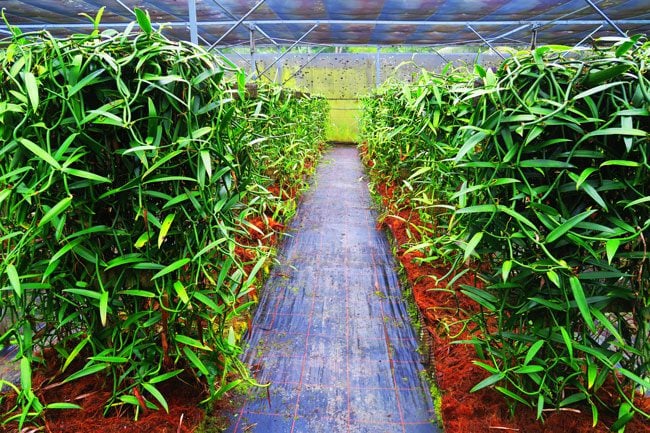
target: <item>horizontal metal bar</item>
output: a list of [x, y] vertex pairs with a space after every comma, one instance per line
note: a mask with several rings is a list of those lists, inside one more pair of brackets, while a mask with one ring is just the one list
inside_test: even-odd
[[[526, 20], [476, 21], [422, 21], [406, 20], [402, 21], [392, 20], [247, 20], [247, 24], [268, 26], [279, 25], [369, 25], [406, 26], [461, 27], [471, 26], [475, 28], [489, 26], [495, 27], [502, 26], [515, 26], [536, 24], [542, 26], [550, 25], [561, 26], [569, 26], [582, 25], [597, 26], [608, 22], [604, 20], [579, 20]], [[58, 28], [83, 29], [91, 29], [95, 26], [91, 23], [45, 23], [41, 24], [15, 24], [16, 27], [27, 30], [54, 29]], [[233, 26], [238, 21], [228, 20], [222, 21], [197, 21], [198, 26]], [[612, 20], [618, 25], [650, 25], [650, 20], [640, 19], [630, 19], [626, 20]], [[99, 26], [105, 28], [118, 28], [127, 26], [129, 22], [118, 22], [112, 23], [104, 21]], [[164, 26], [179, 27], [184, 27], [190, 24], [186, 21], [165, 22]]]

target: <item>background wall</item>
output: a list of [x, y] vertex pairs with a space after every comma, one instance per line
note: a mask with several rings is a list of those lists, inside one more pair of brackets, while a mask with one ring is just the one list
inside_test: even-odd
[[313, 54], [288, 54], [274, 64], [278, 54], [254, 54], [252, 64], [250, 55], [245, 62], [241, 57], [229, 56], [232, 61], [252, 74], [259, 74], [270, 68], [262, 77], [286, 86], [326, 97], [330, 104], [330, 124], [326, 135], [330, 141], [354, 142], [358, 140], [358, 121], [360, 114], [359, 98], [366, 95], [390, 77], [409, 82], [415, 80], [423, 68], [432, 71], [439, 71], [449, 62], [453, 62], [455, 66], [467, 66], [471, 68], [476, 61], [485, 66], [497, 66], [501, 59], [495, 54], [448, 54], [443, 57], [436, 54], [379, 53], [324, 53], [317, 56]]

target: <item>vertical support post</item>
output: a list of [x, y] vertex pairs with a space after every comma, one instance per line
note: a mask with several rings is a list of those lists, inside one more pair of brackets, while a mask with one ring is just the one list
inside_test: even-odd
[[198, 44], [198, 34], [197, 17], [196, 4], [196, 0], [188, 0], [188, 13], [190, 36], [190, 41], [194, 44]]
[[255, 32], [255, 28], [252, 24], [249, 26], [249, 30], [250, 58], [250, 73], [251, 77], [255, 72], [256, 66], [256, 59]]
[[378, 88], [381, 84], [381, 66], [380, 62], [381, 58], [380, 57], [381, 47], [377, 45], [376, 49], [375, 64], [375, 88]]

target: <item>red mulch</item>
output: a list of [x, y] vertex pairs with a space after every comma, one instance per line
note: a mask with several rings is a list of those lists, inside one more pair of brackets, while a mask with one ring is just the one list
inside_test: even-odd
[[[471, 337], [467, 331], [463, 331], [459, 325], [454, 325], [458, 320], [467, 318], [470, 313], [478, 311], [476, 303], [461, 294], [455, 295], [446, 291], [436, 290], [447, 286], [439, 287], [429, 275], [441, 277], [450, 270], [444, 263], [421, 263], [415, 259], [422, 257], [416, 253], [406, 253], [404, 248], [398, 248], [398, 257], [404, 268], [413, 289], [414, 298], [425, 319], [426, 325], [433, 337], [435, 374], [436, 382], [442, 394], [442, 414], [445, 433], [488, 433], [515, 431], [527, 433], [609, 433], [608, 427], [616, 420], [616, 415], [601, 411], [599, 424], [593, 428], [591, 410], [587, 407], [546, 413], [544, 422], [536, 420], [536, 413], [530, 409], [518, 405], [515, 416], [511, 417], [506, 400], [497, 391], [487, 388], [474, 393], [469, 392], [472, 387], [489, 374], [471, 362], [478, 359], [472, 345], [454, 344], [449, 334], [458, 334], [461, 339]], [[406, 210], [391, 209], [399, 218], [386, 217], [383, 224], [389, 228], [398, 246], [414, 240], [409, 238], [408, 224], [421, 225], [417, 213]], [[650, 422], [637, 415], [626, 427], [625, 433], [650, 433]], [[385, 205], [390, 208], [395, 187], [383, 184], [377, 186], [377, 192], [383, 196]], [[650, 399], [639, 399], [635, 402], [648, 413], [650, 410]], [[457, 284], [474, 284], [472, 273], [466, 273]], [[440, 332], [449, 329], [450, 333]]]
[[[40, 431], [52, 433], [192, 433], [204, 418], [204, 412], [199, 406], [200, 400], [205, 397], [203, 387], [188, 377], [176, 378], [157, 385], [167, 400], [169, 407], [169, 414], [164, 409], [140, 411], [139, 420], [135, 420], [133, 407], [129, 405], [114, 408], [104, 416], [105, 406], [111, 395], [111, 381], [107, 375], [91, 375], [64, 384], [60, 382], [66, 377], [58, 372], [60, 365], [51, 353], [46, 358], [46, 365], [34, 373], [32, 380], [34, 391], [44, 405], [51, 403], [73, 403], [81, 406], [82, 410], [46, 410], [44, 418], [37, 423], [42, 426], [42, 430], [33, 430], [34, 426], [27, 424], [23, 426], [23, 432]], [[0, 404], [0, 411], [6, 414], [15, 401], [15, 395], [8, 394], [4, 404]], [[15, 422], [4, 426], [0, 426], [0, 432], [18, 432]], [[73, 364], [70, 371], [75, 371]], [[153, 398], [148, 399], [155, 402]]]

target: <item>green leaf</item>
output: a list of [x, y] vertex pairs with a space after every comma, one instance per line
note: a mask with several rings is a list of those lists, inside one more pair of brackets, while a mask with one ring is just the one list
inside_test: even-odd
[[575, 276], [570, 276], [570, 285], [572, 292], [573, 296], [575, 300], [579, 310], [586, 324], [592, 332], [596, 332], [593, 320], [591, 315], [586, 297], [581, 283], [579, 279]]
[[154, 377], [149, 380], [149, 383], [154, 384], [162, 382], [170, 379], [177, 376], [185, 370], [181, 369], [178, 369], [173, 371], [162, 374]]
[[146, 391], [148, 391], [161, 405], [165, 410], [168, 414], [169, 412], [168, 403], [162, 394], [156, 387], [149, 383], [142, 383], [142, 385]]
[[108, 306], [109, 292], [104, 290], [102, 290], [99, 301], [99, 308], [101, 324], [105, 327], [107, 323], [107, 314]]
[[633, 419], [634, 415], [634, 411], [631, 405], [627, 402], [623, 402], [619, 408], [618, 417], [614, 424], [610, 428], [610, 430], [619, 433], [623, 433], [625, 430], [625, 426]]
[[101, 183], [111, 183], [112, 181], [108, 178], [87, 171], [66, 167], [62, 168], [62, 172], [74, 176]]
[[187, 292], [184, 286], [181, 281], [176, 281], [173, 286], [177, 294], [183, 303], [184, 302], [185, 304], [189, 303], [189, 298], [187, 294]]
[[194, 347], [199, 349], [208, 351], [212, 351], [213, 350], [209, 347], [200, 342], [200, 341], [190, 337], [181, 334], [177, 334], [174, 338], [178, 343]]
[[494, 374], [484, 379], [478, 383], [473, 387], [470, 390], [470, 392], [474, 392], [492, 385], [504, 379], [505, 375], [502, 373], [497, 373], [499, 374]]
[[41, 227], [46, 224], [51, 220], [56, 217], [61, 213], [65, 211], [71, 205], [73, 197], [74, 196], [70, 195], [61, 200], [44, 214], [37, 227]]
[[618, 82], [614, 82], [601, 85], [594, 87], [582, 92], [572, 98], [574, 101], [593, 95], [593, 94], [602, 92], [612, 87], [619, 86], [625, 83], [619, 81]]
[[9, 281], [14, 291], [19, 298], [23, 297], [22, 296], [22, 288], [19, 276], [17, 271], [14, 265], [10, 263], [7, 263], [5, 271], [9, 279]]
[[563, 161], [552, 160], [542, 159], [534, 159], [530, 160], [523, 160], [518, 163], [519, 167], [528, 168], [574, 168], [574, 165]]
[[48, 152], [33, 142], [25, 138], [20, 137], [18, 140], [20, 143], [39, 158], [47, 163], [53, 167], [57, 169], [61, 169], [60, 165]]
[[478, 232], [474, 234], [474, 235], [470, 240], [465, 247], [463, 261], [467, 261], [472, 254], [473, 254], [476, 247], [480, 242], [483, 236], [483, 232]]
[[606, 316], [597, 308], [591, 308], [591, 312], [595, 319], [599, 321], [599, 324], [607, 329], [610, 333], [621, 345], [626, 345], [625, 341], [622, 337], [619, 332], [616, 328]]
[[502, 280], [506, 283], [513, 264], [513, 260], [507, 260], [503, 262], [502, 267], [501, 273], [502, 275]]
[[209, 180], [212, 176], [212, 168], [210, 152], [207, 150], [201, 150], [200, 153], [201, 159]]
[[583, 212], [572, 217], [565, 221], [560, 225], [554, 229], [547, 235], [546, 240], [547, 243], [551, 243], [555, 241], [565, 234], [579, 223], [587, 218], [596, 212], [596, 210], [592, 209]]
[[20, 361], [20, 380], [21, 388], [26, 391], [31, 390], [32, 384], [32, 377], [31, 358], [23, 356]]
[[645, 137], [649, 134], [645, 131], [640, 129], [630, 128], [605, 128], [596, 130], [584, 135], [576, 144], [580, 144], [584, 141], [598, 136], [634, 136]]
[[86, 87], [108, 79], [109, 78], [105, 78], [101, 80], [96, 79], [105, 72], [105, 69], [101, 68], [97, 70], [86, 76], [75, 84], [75, 85], [69, 88], [68, 93], [68, 98], [72, 97], [81, 90]]
[[193, 297], [193, 298], [197, 300], [215, 312], [219, 312], [223, 310], [223, 308], [220, 308], [214, 301], [204, 294], [200, 292], [194, 292]]
[[35, 77], [32, 72], [25, 72], [24, 77], [26, 88], [31, 105], [34, 112], [36, 112], [38, 108], [39, 102], [39, 98], [38, 85]]
[[146, 245], [150, 239], [151, 234], [150, 232], [146, 232], [139, 236], [134, 245], [135, 248], [139, 249]]
[[166, 237], [175, 217], [175, 213], [171, 213], [173, 214], [168, 214], [163, 221], [160, 228], [158, 239], [158, 248], [162, 248], [161, 247]]
[[629, 203], [625, 206], [625, 210], [626, 209], [631, 206], [636, 206], [636, 205], [648, 202], [650, 202], [650, 196], [646, 196], [635, 200]]
[[616, 238], [612, 238], [614, 239], [609, 239], [606, 243], [606, 252], [608, 260], [608, 264], [610, 264], [611, 266], [612, 261], [615, 256], [618, 249], [621, 243], [621, 240]]
[[633, 167], [639, 167], [642, 165], [641, 164], [635, 161], [623, 160], [609, 160], [602, 163], [601, 163], [600, 167], [611, 166]]
[[530, 362], [535, 356], [539, 351], [544, 344], [545, 342], [544, 340], [540, 340], [531, 345], [531, 346], [528, 350], [523, 364], [527, 366]]
[[129, 361], [129, 359], [125, 357], [117, 356], [101, 356], [97, 355], [99, 356], [92, 356], [87, 359], [89, 359], [93, 361], [96, 361], [110, 363], [125, 363]]
[[150, 35], [153, 31], [151, 21], [148, 12], [136, 7], [134, 10], [138, 24], [145, 34]]
[[56, 402], [54, 403], [47, 404], [44, 408], [46, 409], [57, 410], [72, 410], [83, 409], [82, 407], [78, 405], [73, 403], [61, 402]]
[[91, 337], [87, 335], [87, 337], [81, 340], [70, 353], [66, 359], [61, 369], [62, 372], [66, 370], [69, 365], [73, 362], [89, 341]]
[[559, 406], [562, 407], [570, 406], [571, 405], [584, 400], [588, 397], [587, 396], [584, 392], [578, 392], [567, 397], [560, 401]]
[[72, 374], [65, 379], [64, 379], [62, 383], [67, 383], [83, 377], [95, 374], [100, 372], [110, 367], [110, 364], [104, 363], [97, 364], [92, 364], [88, 365]]
[[587, 167], [589, 168], [584, 169], [580, 175], [575, 179], [574, 180], [576, 184], [576, 189], [577, 191], [580, 187], [587, 179], [591, 174], [597, 171], [597, 169], [592, 167]]
[[187, 347], [183, 347], [183, 351], [188, 359], [192, 365], [198, 369], [204, 376], [209, 376], [209, 372], [207, 368], [203, 362], [199, 358], [190, 348], [186, 346]]
[[531, 404], [525, 400], [520, 396], [509, 390], [503, 387], [497, 386], [496, 385], [495, 389], [510, 398], [523, 404], [528, 407], [531, 407]]
[[519, 374], [525, 374], [538, 373], [545, 370], [544, 369], [541, 365], [524, 365], [514, 370], [514, 373]]
[[618, 76], [624, 73], [631, 68], [632, 65], [628, 64], [616, 64], [610, 67], [600, 70], [596, 70], [592, 69], [586, 76], [583, 82], [585, 86], [589, 87], [598, 85], [603, 82], [609, 80]]
[[593, 363], [589, 363], [587, 367], [587, 379], [588, 389], [592, 388], [595, 382], [595, 380], [597, 376], [598, 370], [597, 365]]
[[467, 296], [472, 299], [485, 308], [491, 311], [496, 311], [495, 303], [499, 301], [495, 296], [481, 289], [475, 287], [463, 285], [461, 292]]
[[185, 259], [180, 259], [163, 268], [151, 278], [153, 280], [161, 277], [177, 270], [181, 268], [187, 264], [192, 260], [188, 258], [183, 258]]
[[624, 368], [617, 368], [617, 369], [620, 373], [633, 381], [639, 386], [646, 390], [650, 390], [650, 381], [646, 379], [642, 378], [634, 373]]
[[462, 147], [459, 150], [454, 159], [455, 162], [459, 162], [463, 157], [477, 145], [487, 137], [486, 133], [482, 131], [476, 131], [470, 138], [466, 140]]
[[560, 287], [560, 279], [558, 274], [554, 271], [552, 270], [550, 270], [546, 272], [546, 274], [548, 278], [556, 287]]

